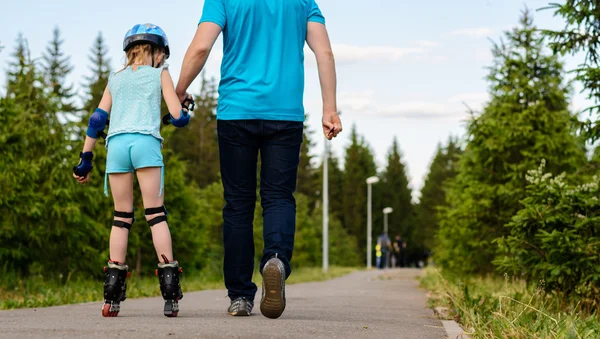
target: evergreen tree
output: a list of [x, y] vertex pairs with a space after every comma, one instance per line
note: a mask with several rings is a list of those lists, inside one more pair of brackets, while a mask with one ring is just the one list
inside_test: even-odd
[[[217, 181], [220, 177], [220, 173], [218, 149], [216, 109], [217, 105], [217, 85], [215, 79], [208, 80], [202, 77], [200, 93], [194, 97], [196, 105], [196, 109], [192, 112], [193, 118], [185, 129], [174, 131], [172, 127], [163, 130], [168, 137], [165, 143], [167, 147], [173, 150], [180, 158], [188, 163], [186, 176], [188, 180], [193, 180], [201, 189]], [[165, 105], [163, 113], [167, 114], [168, 111]]]
[[435, 242], [435, 235], [439, 228], [439, 222], [437, 214], [440, 207], [446, 206], [446, 193], [448, 181], [456, 176], [457, 168], [457, 164], [461, 151], [457, 140], [451, 137], [445, 147], [438, 145], [437, 151], [421, 190], [421, 194], [417, 208], [418, 226], [418, 241], [427, 250], [433, 250]]
[[76, 110], [72, 99], [75, 95], [73, 86], [66, 85], [66, 80], [74, 68], [70, 63], [70, 57], [64, 55], [62, 48], [64, 42], [61, 38], [60, 31], [57, 26], [53, 31], [53, 38], [48, 45], [42, 58], [43, 62], [43, 68], [46, 86], [51, 93], [53, 100], [56, 100], [60, 112], [72, 112]]
[[104, 91], [107, 85], [109, 76], [111, 71], [110, 64], [110, 60], [107, 56], [108, 50], [101, 32], [99, 32], [95, 40], [94, 45], [91, 49], [88, 58], [91, 63], [89, 70], [93, 73], [89, 76], [85, 77], [86, 82], [83, 86], [87, 88], [86, 98], [83, 109], [85, 113], [92, 113], [97, 107], [102, 97]]
[[[359, 136], [355, 124], [352, 128], [350, 137], [351, 143], [346, 150], [345, 159], [345, 167], [342, 187], [343, 195], [342, 199], [343, 207], [342, 221], [344, 226], [348, 233], [356, 238], [358, 242], [359, 249], [363, 252], [366, 247], [367, 201], [367, 187], [366, 180], [368, 177], [376, 175], [376, 167], [372, 153], [363, 138]], [[375, 185], [373, 188], [374, 196], [380, 187]], [[375, 208], [372, 213], [376, 213]]]
[[0, 224], [0, 259], [5, 263], [3, 268], [24, 274], [42, 274], [52, 276], [61, 274], [65, 277], [75, 269], [89, 274], [99, 256], [96, 246], [106, 233], [97, 216], [92, 217], [85, 213], [85, 206], [95, 205], [90, 195], [82, 194], [82, 187], [73, 180], [65, 180], [66, 175], [70, 175], [72, 165], [64, 160], [71, 159], [71, 152], [68, 148], [68, 132], [64, 132], [62, 124], [56, 118], [57, 106], [45, 89], [42, 73], [31, 60], [25, 39], [19, 36], [12, 66], [8, 74], [7, 97], [0, 100], [0, 148], [4, 151], [0, 161], [0, 180], [4, 194], [0, 198], [0, 212], [4, 216]]
[[598, 118], [600, 111], [600, 67], [600, 30], [600, 3], [595, 0], [567, 0], [553, 3], [545, 9], [555, 9], [555, 15], [563, 18], [565, 22], [564, 28], [560, 31], [544, 30], [544, 34], [548, 37], [549, 44], [555, 53], [575, 55], [581, 52], [586, 55], [584, 61], [574, 70], [576, 74], [575, 80], [581, 81], [589, 99], [594, 102], [594, 106], [587, 108], [586, 111], [597, 116], [580, 125], [589, 139], [594, 142], [600, 138], [600, 124]]
[[586, 161], [579, 143], [570, 128], [571, 115], [568, 111], [568, 88], [563, 81], [563, 64], [554, 56], [545, 54], [543, 39], [534, 27], [530, 13], [525, 9], [520, 21], [520, 26], [505, 34], [507, 42], [502, 41], [493, 47], [494, 61], [489, 74], [491, 100], [479, 117], [473, 117], [468, 126], [468, 145], [459, 162], [458, 174], [448, 190], [447, 201], [448, 205], [441, 214], [436, 257], [441, 264], [455, 270], [467, 272], [489, 272], [493, 270], [492, 262], [497, 250], [494, 240], [507, 234], [508, 230], [505, 226], [520, 208], [520, 202], [525, 196], [525, 176], [528, 170], [536, 168], [544, 158], [551, 173], [573, 172]]
[[406, 167], [402, 160], [401, 152], [396, 138], [394, 138], [391, 148], [389, 150], [387, 157], [386, 167], [380, 175], [381, 182], [374, 187], [373, 224], [374, 237], [383, 233], [384, 229], [384, 218], [383, 209], [387, 207], [393, 207], [393, 212], [388, 217], [388, 236], [392, 238], [399, 234], [408, 245], [407, 250], [411, 257], [417, 254], [423, 252], [414, 237], [415, 227], [415, 210], [412, 201], [412, 191], [409, 185], [409, 180], [406, 171]]
[[[26, 89], [35, 90], [30, 85], [34, 81], [32, 69], [34, 65], [30, 57], [28, 45], [26, 40], [20, 32], [17, 38], [15, 50], [11, 55], [15, 60], [9, 62], [9, 69], [7, 73], [7, 95], [14, 98], [15, 95], [27, 93]], [[22, 88], [18, 88], [20, 84]]]
[[309, 198], [300, 193], [296, 195], [297, 208], [296, 219], [296, 229], [294, 249], [294, 254], [292, 264], [296, 267], [313, 267], [321, 265], [322, 261], [322, 223], [319, 223], [314, 216], [310, 214], [308, 203], [309, 203]]
[[296, 192], [305, 195], [309, 200], [309, 208], [311, 211], [314, 207], [315, 201], [320, 198], [316, 195], [320, 193], [322, 186], [318, 186], [318, 179], [319, 175], [313, 167], [312, 161], [313, 157], [310, 153], [314, 144], [311, 139], [313, 132], [309, 130], [306, 122], [309, 116], [305, 114], [305, 120], [303, 134], [303, 142], [300, 151], [300, 158], [298, 170]]
[[393, 208], [393, 213], [388, 216], [389, 220], [389, 235], [392, 236], [398, 234], [403, 235], [412, 234], [414, 227], [414, 207], [412, 203], [412, 190], [410, 188], [405, 166], [402, 161], [398, 143], [395, 137], [392, 146], [387, 157], [387, 165], [384, 171], [381, 175], [381, 186], [380, 191], [383, 198], [381, 209], [389, 206]]

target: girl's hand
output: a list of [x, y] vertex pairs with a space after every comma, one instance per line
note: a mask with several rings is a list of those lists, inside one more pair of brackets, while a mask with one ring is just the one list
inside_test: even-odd
[[90, 174], [89, 172], [85, 177], [83, 177], [77, 176], [77, 175], [73, 173], [73, 177], [81, 184], [85, 184], [85, 183], [89, 182]]
[[93, 167], [92, 162], [93, 156], [93, 152], [81, 152], [80, 155], [80, 161], [77, 166], [73, 167], [73, 176], [79, 183], [83, 184], [89, 181], [90, 173]]

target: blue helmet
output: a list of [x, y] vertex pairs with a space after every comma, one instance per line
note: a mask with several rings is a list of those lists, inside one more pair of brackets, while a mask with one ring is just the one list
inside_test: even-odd
[[147, 23], [145, 24], [137, 24], [130, 29], [126, 34], [123, 43], [123, 49], [126, 53], [131, 47], [141, 43], [151, 43], [164, 49], [166, 58], [169, 58], [170, 52], [166, 33], [159, 27], [153, 24]]

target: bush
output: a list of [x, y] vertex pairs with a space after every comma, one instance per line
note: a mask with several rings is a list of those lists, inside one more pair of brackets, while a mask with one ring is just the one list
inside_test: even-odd
[[458, 276], [453, 272], [427, 268], [420, 285], [429, 290], [429, 306], [446, 306], [449, 312], [445, 318], [453, 318], [459, 322], [471, 338], [512, 338], [516, 339], [543, 338], [598, 338], [600, 334], [600, 317], [582, 311], [579, 304], [575, 302], [561, 303], [551, 295], [543, 292], [542, 284], [527, 286], [523, 280], [506, 277], [502, 279], [498, 277]]
[[582, 298], [583, 303], [589, 307], [600, 307], [600, 207], [598, 177], [589, 183], [578, 186], [567, 185], [564, 181], [564, 174], [553, 178], [550, 173], [544, 173], [545, 165], [544, 160], [538, 169], [529, 172], [528, 181], [527, 196], [522, 202], [524, 206], [508, 225], [511, 235], [497, 240], [501, 254], [494, 262], [501, 271], [521, 276], [532, 282], [545, 281], [545, 289], [563, 296], [574, 295]]

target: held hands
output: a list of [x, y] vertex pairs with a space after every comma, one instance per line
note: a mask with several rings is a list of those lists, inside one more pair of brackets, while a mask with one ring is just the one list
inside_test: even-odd
[[176, 127], [181, 128], [186, 126], [189, 122], [190, 118], [189, 111], [194, 111], [195, 103], [191, 95], [187, 93], [183, 97], [179, 96], [179, 99], [183, 101], [181, 103], [182, 107], [179, 118], [175, 119], [170, 113], [164, 116], [162, 120], [165, 125], [171, 124]]
[[342, 126], [341, 121], [338, 114], [335, 110], [324, 110], [322, 121], [323, 132], [325, 136], [329, 141], [336, 137], [342, 130]]
[[78, 165], [73, 167], [73, 176], [79, 183], [83, 184], [89, 181], [90, 173], [93, 167], [92, 162], [93, 156], [93, 152], [81, 152], [80, 155], [80, 161]]

